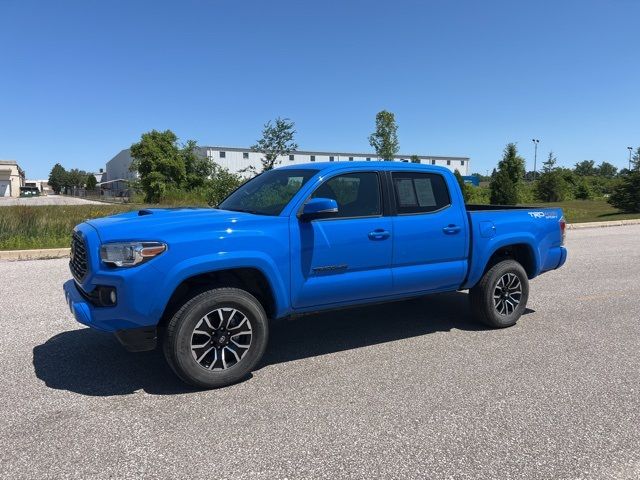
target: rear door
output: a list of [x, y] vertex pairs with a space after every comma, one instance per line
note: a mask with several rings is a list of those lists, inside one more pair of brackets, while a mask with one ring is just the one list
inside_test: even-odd
[[292, 278], [291, 294], [293, 307], [297, 309], [368, 299], [390, 294], [392, 285], [391, 276], [392, 244], [392, 218], [383, 214], [383, 205], [380, 173], [373, 171], [341, 173], [326, 179], [310, 196], [335, 199], [338, 204], [338, 214], [334, 217], [307, 222], [299, 220], [295, 215], [291, 217], [291, 256]]
[[392, 171], [390, 180], [395, 206], [393, 220], [394, 241], [393, 250], [393, 277], [394, 293], [402, 294], [427, 291], [447, 290], [459, 287], [463, 280], [466, 270], [466, 252], [467, 247], [465, 210], [454, 202], [445, 177], [439, 173], [412, 171]]

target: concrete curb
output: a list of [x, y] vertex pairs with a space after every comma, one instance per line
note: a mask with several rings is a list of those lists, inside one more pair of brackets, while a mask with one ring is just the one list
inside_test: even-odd
[[600, 222], [593, 222], [581, 223], [567, 224], [567, 229], [574, 229], [597, 228], [610, 227], [632, 225], [640, 225], [640, 219], [631, 219], [629, 220], [606, 221]]
[[[68, 257], [70, 253], [70, 248], [55, 248], [53, 249], [14, 250], [0, 251], [0, 260], [31, 260], [61, 258]], [[575, 229], [596, 228], [611, 227], [631, 225], [640, 225], [640, 219], [632, 219], [630, 220], [625, 220], [598, 222], [579, 223], [567, 224], [567, 229], [571, 230]]]
[[69, 257], [70, 252], [70, 248], [55, 248], [53, 249], [44, 249], [22, 250], [12, 250], [0, 251], [0, 260], [31, 260], [48, 259]]

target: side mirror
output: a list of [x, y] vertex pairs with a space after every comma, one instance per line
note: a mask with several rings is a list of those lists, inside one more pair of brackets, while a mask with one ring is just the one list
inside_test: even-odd
[[310, 221], [315, 219], [328, 218], [335, 216], [338, 212], [338, 207], [337, 203], [334, 199], [322, 198], [311, 198], [304, 206], [300, 218], [303, 221]]

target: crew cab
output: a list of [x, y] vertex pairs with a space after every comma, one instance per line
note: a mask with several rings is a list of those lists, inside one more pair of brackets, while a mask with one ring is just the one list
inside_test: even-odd
[[161, 343], [167, 361], [180, 378], [193, 385], [209, 388], [224, 386], [244, 378], [257, 365], [267, 346], [270, 322], [283, 317], [374, 302], [391, 301], [439, 292], [467, 290], [475, 318], [495, 328], [514, 325], [525, 309], [529, 293], [529, 279], [564, 265], [567, 254], [564, 244], [565, 224], [561, 208], [467, 206], [454, 174], [442, 167], [392, 162], [329, 162], [290, 166], [267, 171], [244, 183], [215, 208], [144, 209], [84, 222], [74, 229], [70, 262], [73, 278], [63, 285], [67, 301], [78, 322], [113, 334], [131, 351], [151, 350]]

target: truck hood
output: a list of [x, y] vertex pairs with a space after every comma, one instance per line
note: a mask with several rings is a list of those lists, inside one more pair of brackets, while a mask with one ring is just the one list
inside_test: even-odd
[[135, 240], [164, 241], [177, 234], [187, 234], [194, 231], [202, 232], [224, 230], [228, 228], [236, 228], [243, 224], [251, 223], [255, 229], [255, 222], [269, 222], [277, 217], [262, 216], [239, 212], [220, 210], [209, 208], [159, 208], [138, 210], [86, 221], [97, 231], [102, 242]]

